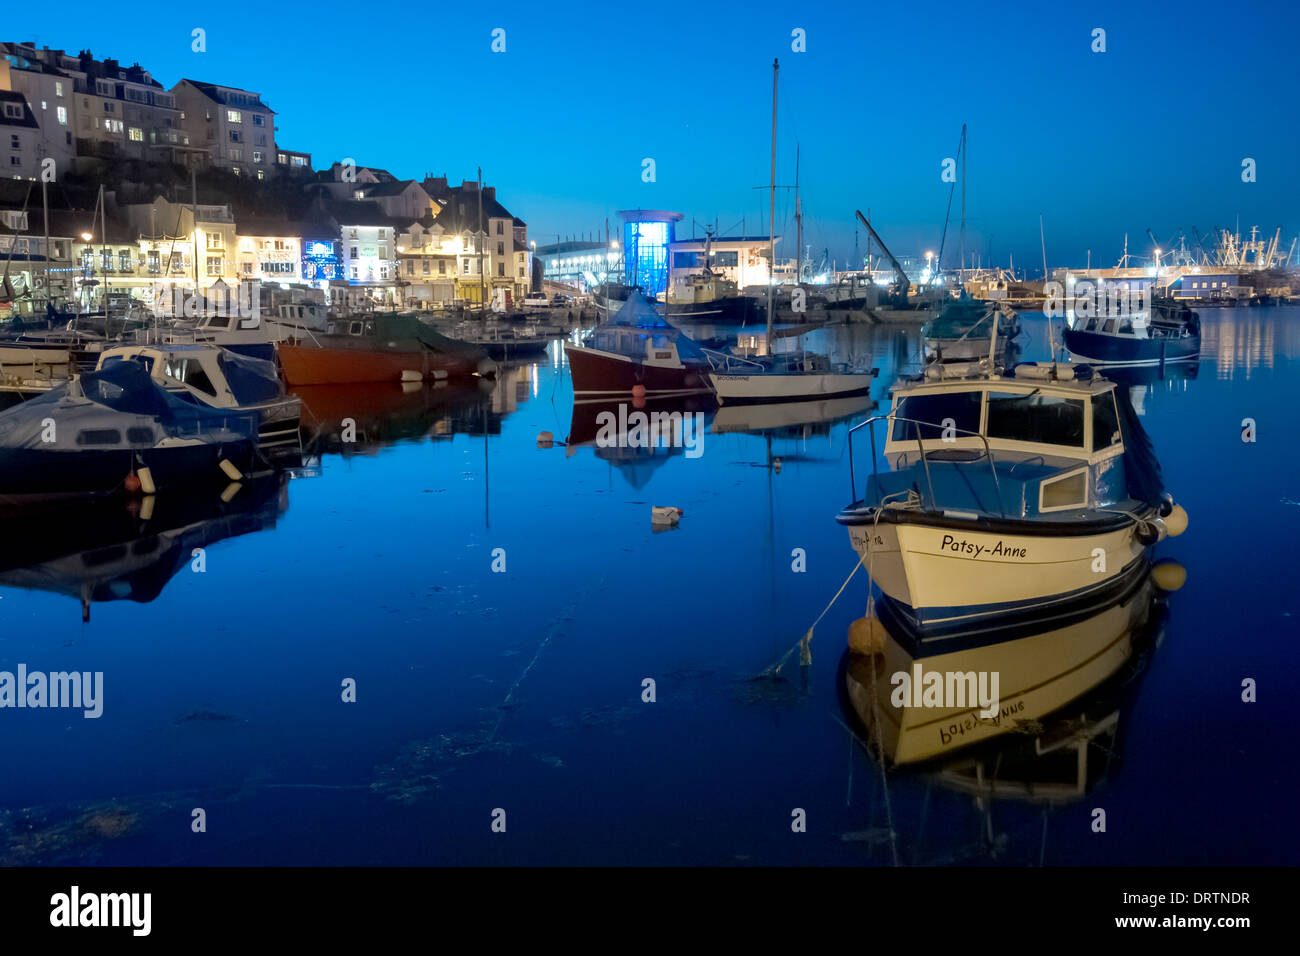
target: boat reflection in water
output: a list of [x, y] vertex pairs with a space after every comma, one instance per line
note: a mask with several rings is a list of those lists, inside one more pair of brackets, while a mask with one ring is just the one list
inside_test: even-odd
[[[873, 726], [871, 737], [895, 765], [933, 759], [1019, 729], [1073, 701], [1115, 674], [1132, 656], [1134, 634], [1141, 632], [1151, 617], [1156, 591], [1151, 572], [1144, 569], [1118, 598], [1095, 608], [972, 633], [966, 641], [961, 634], [951, 635], [955, 650], [935, 652], [933, 645], [909, 627], [906, 617], [896, 613], [889, 602], [877, 603], [883, 632], [877, 654], [851, 654], [846, 669], [846, 685], [854, 710]], [[905, 695], [895, 689], [896, 675], [904, 672], [912, 679], [919, 668], [922, 675], [936, 674], [962, 691], [966, 686], [947, 675], [974, 675], [995, 691], [997, 710], [995, 716], [980, 716], [987, 711], [970, 695], [961, 706], [920, 705], [921, 688], [914, 688], [901, 706], [896, 702]]]
[[759, 404], [736, 404], [720, 406], [714, 414], [710, 428], [712, 434], [740, 433], [759, 434], [777, 438], [801, 439], [819, 435], [829, 435], [835, 425], [854, 419], [875, 407], [876, 403], [867, 395], [794, 402]]
[[339, 386], [308, 386], [295, 388], [295, 393], [303, 400], [303, 423], [308, 445], [322, 452], [342, 455], [373, 454], [382, 448], [400, 441], [447, 437], [463, 429], [454, 427], [458, 418], [475, 414], [484, 403], [490, 383], [446, 383], [428, 384], [416, 383], [374, 383]]
[[1199, 359], [1188, 362], [1151, 366], [1137, 366], [1105, 369], [1105, 375], [1121, 387], [1127, 387], [1130, 401], [1138, 416], [1145, 416], [1145, 399], [1159, 390], [1174, 392], [1186, 391], [1188, 382], [1196, 379], [1199, 372]]
[[0, 541], [0, 586], [65, 594], [80, 601], [83, 621], [89, 621], [91, 603], [121, 600], [149, 603], [158, 597], [171, 579], [191, 562], [194, 548], [205, 548], [226, 539], [273, 528], [288, 506], [288, 477], [283, 473], [229, 485], [223, 492], [196, 489], [185, 493], [159, 494], [136, 501], [82, 499], [53, 506], [30, 506], [4, 514], [5, 534]]
[[569, 434], [566, 444], [566, 457], [572, 457], [584, 446], [591, 446], [595, 456], [615, 466], [632, 487], [640, 489], [646, 485], [655, 471], [674, 456], [697, 457], [714, 407], [712, 396], [698, 395], [647, 401], [587, 401], [574, 403]]
[[[1164, 562], [1142, 576], [1127, 595], [1085, 614], [1008, 629], [1004, 640], [946, 654], [916, 657], [915, 636], [896, 630], [899, 620], [888, 621], [876, 634], [876, 653], [846, 652], [840, 666], [841, 704], [873, 767], [880, 761], [908, 772], [893, 771], [884, 777], [887, 788], [922, 785], [927, 789], [919, 819], [904, 819], [915, 803], [896, 799], [887, 827], [844, 837], [893, 845], [896, 862], [955, 862], [972, 855], [1000, 855], [1006, 848], [1007, 835], [993, 832], [992, 801], [1015, 801], [1049, 808], [1079, 801], [1102, 781], [1110, 770], [1122, 711], [1129, 705], [1152, 653], [1162, 640], [1168, 612], [1166, 587], [1177, 590], [1186, 575], [1180, 565]], [[982, 706], [918, 706], [913, 698], [900, 705], [897, 673], [915, 674], [918, 663], [925, 674], [999, 675], [996, 716], [984, 717]], [[921, 850], [928, 814], [951, 825], [959, 818], [943, 806], [930, 807], [934, 788], [972, 796], [982, 820], [978, 847], [945, 846], [942, 859], [927, 859]], [[901, 838], [916, 827], [910, 852], [899, 853]], [[1046, 849], [1047, 820], [1044, 816], [1039, 863]]]

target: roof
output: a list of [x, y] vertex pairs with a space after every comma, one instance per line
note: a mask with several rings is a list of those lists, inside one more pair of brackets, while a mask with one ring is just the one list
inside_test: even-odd
[[366, 226], [404, 228], [416, 219], [409, 217], [395, 217], [387, 215], [378, 203], [368, 200], [349, 200], [343, 201], [326, 202], [325, 206], [329, 213], [342, 226]]
[[513, 219], [512, 215], [494, 198], [482, 197], [482, 220], [479, 219], [480, 198], [477, 190], [464, 191], [456, 189], [445, 203], [442, 210], [437, 217], [439, 223], [450, 232], [486, 232], [486, 221], [492, 219]]
[[[275, 112], [261, 100], [260, 94], [238, 88], [203, 82], [188, 78], [183, 78], [181, 82], [188, 83], [212, 100], [223, 105], [231, 105], [261, 109], [271, 113]], [[228, 90], [246, 95], [254, 98], [255, 102], [251, 103], [231, 103], [223, 90]]]
[[23, 94], [19, 92], [0, 90], [0, 102], [7, 103], [18, 103], [23, 107], [23, 115], [22, 119], [10, 117], [5, 114], [2, 108], [0, 108], [0, 125], [27, 128], [40, 128]]
[[358, 189], [366, 194], [367, 198], [374, 197], [383, 197], [400, 195], [413, 185], [419, 186], [415, 180], [397, 181], [389, 181], [385, 180], [379, 183], [359, 184]]

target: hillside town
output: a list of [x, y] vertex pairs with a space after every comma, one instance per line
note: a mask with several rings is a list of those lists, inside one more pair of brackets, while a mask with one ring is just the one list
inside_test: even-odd
[[309, 154], [277, 142], [277, 114], [258, 92], [184, 77], [167, 90], [144, 66], [26, 43], [3, 42], [0, 46], [0, 117], [8, 160], [0, 187], [0, 252], [5, 262], [5, 298], [12, 316], [43, 314], [48, 304], [74, 310], [110, 307], [118, 312], [165, 297], [172, 290], [233, 289], [250, 281], [329, 304], [345, 300], [355, 308], [437, 310], [496, 304], [507, 309], [540, 284], [523, 219], [512, 214], [480, 178], [456, 181], [443, 174], [403, 179], [386, 169], [345, 158], [317, 171]]

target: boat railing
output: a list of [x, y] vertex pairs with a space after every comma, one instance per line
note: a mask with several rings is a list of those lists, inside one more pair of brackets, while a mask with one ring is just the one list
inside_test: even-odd
[[[901, 422], [912, 426], [927, 483], [930, 511], [938, 508], [929, 462], [931, 452], [927, 452], [921, 436], [921, 425], [931, 428], [938, 427], [935, 423], [891, 415], [874, 416], [851, 427], [848, 432], [848, 451], [852, 500], [857, 502], [856, 480], [853, 447], [853, 434], [863, 428], [868, 428], [872, 455], [872, 477], [878, 479], [878, 469], [874, 426], [881, 421], [890, 423]], [[978, 438], [983, 446], [983, 457], [988, 463], [993, 481], [1000, 516], [1006, 518], [994, 457], [986, 437], [978, 432], [954, 427], [944, 427], [944, 430]], [[866, 499], [865, 485], [862, 500]]]
[[701, 348], [709, 362], [711, 368], [716, 371], [732, 371], [733, 365], [750, 369], [763, 370], [767, 367], [762, 362], [734, 354], [706, 348]]

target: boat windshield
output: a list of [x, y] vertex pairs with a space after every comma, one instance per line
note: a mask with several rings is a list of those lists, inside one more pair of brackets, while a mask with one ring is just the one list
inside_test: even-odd
[[1084, 440], [1084, 400], [1037, 393], [1004, 393], [990, 392], [988, 397], [987, 438], [1063, 446], [1074, 448], [1082, 447]]
[[[958, 437], [979, 432], [982, 397], [982, 391], [971, 391], [910, 395], [899, 403], [894, 413], [897, 417], [908, 421], [895, 421], [893, 425], [892, 441], [915, 441], [919, 427], [921, 440], [942, 439], [945, 428], [954, 428]], [[917, 427], [916, 422], [926, 423]]]

